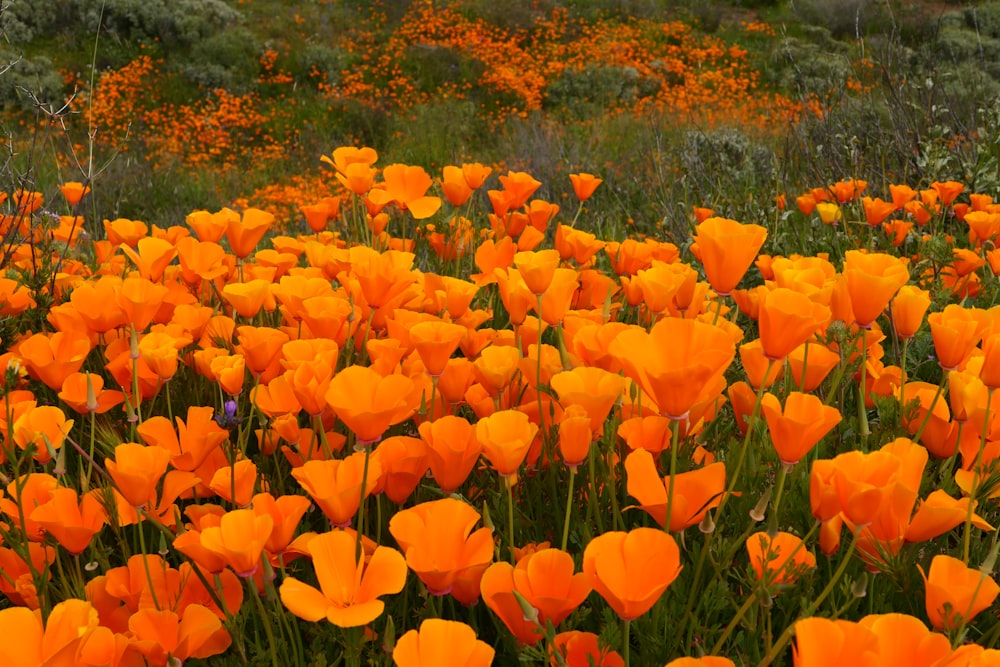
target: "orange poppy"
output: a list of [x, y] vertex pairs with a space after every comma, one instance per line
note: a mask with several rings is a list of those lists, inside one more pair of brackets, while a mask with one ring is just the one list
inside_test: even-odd
[[782, 360], [800, 345], [806, 342], [830, 320], [831, 313], [828, 307], [814, 301], [800, 292], [780, 287], [768, 292], [763, 293], [759, 302], [758, 319], [761, 345], [765, 354], [769, 359]]
[[603, 180], [588, 173], [569, 174], [569, 176], [576, 198], [581, 202], [585, 201], [591, 197]]
[[738, 284], [754, 260], [767, 237], [767, 232], [764, 227], [754, 224], [743, 224], [734, 220], [718, 217], [711, 217], [696, 226], [695, 239], [708, 282], [719, 295], [728, 295]]
[[428, 463], [433, 477], [444, 493], [451, 494], [463, 484], [478, 460], [482, 450], [482, 445], [476, 436], [476, 431], [467, 420], [459, 416], [445, 416], [435, 420], [421, 423], [418, 428], [420, 436], [427, 446]]
[[231, 637], [219, 618], [211, 609], [199, 604], [190, 604], [180, 613], [170, 610], [162, 610], [148, 607], [137, 610], [129, 619], [128, 627], [132, 645], [153, 665], [168, 665], [168, 656], [181, 663], [191, 658], [202, 659], [223, 653], [231, 644]]
[[295, 615], [307, 621], [315, 622], [324, 618], [338, 627], [355, 627], [367, 625], [381, 615], [385, 607], [379, 596], [401, 592], [406, 580], [406, 563], [402, 554], [392, 548], [378, 546], [366, 562], [365, 555], [356, 556], [356, 537], [345, 531], [334, 531], [318, 535], [310, 540], [306, 546], [319, 582], [319, 590], [290, 576], [284, 579], [279, 590], [282, 603]]
[[954, 181], [939, 182], [935, 181], [931, 183], [931, 188], [937, 192], [940, 202], [944, 206], [950, 206], [954, 201], [966, 188], [965, 184]]
[[438, 667], [445, 664], [456, 667], [489, 667], [493, 662], [495, 651], [489, 644], [477, 639], [475, 631], [464, 623], [435, 618], [429, 618], [422, 621], [419, 629], [412, 629], [401, 636], [393, 647], [392, 658], [397, 667]]
[[[582, 572], [573, 575], [574, 565], [571, 555], [557, 549], [544, 549], [521, 558], [514, 567], [508, 562], [493, 563], [486, 571], [480, 584], [484, 603], [496, 614], [522, 645], [534, 645], [543, 637], [544, 629], [551, 622], [553, 627], [557, 626], [584, 601], [592, 589], [588, 576]], [[529, 613], [523, 605], [534, 611]]]
[[377, 458], [383, 470], [382, 484], [384, 493], [389, 499], [398, 504], [403, 504], [423, 479], [429, 467], [429, 462], [426, 444], [421, 439], [407, 436], [393, 436], [382, 441], [372, 454], [373, 458]]
[[747, 538], [746, 545], [751, 565], [758, 580], [763, 579], [772, 595], [777, 593], [777, 587], [792, 584], [806, 571], [816, 567], [815, 555], [806, 548], [800, 538], [789, 533], [779, 531], [773, 537], [766, 532], [758, 532]]
[[796, 640], [793, 652], [793, 666], [798, 667], [832, 667], [836, 665], [879, 664], [879, 646], [877, 636], [870, 630], [854, 622], [843, 620], [832, 620], [820, 617], [810, 617], [796, 621], [794, 627]]
[[168, 295], [169, 291], [167, 287], [154, 283], [148, 279], [140, 277], [131, 277], [123, 280], [118, 296], [118, 304], [126, 318], [126, 323], [131, 324], [138, 333], [144, 331], [154, 319]]
[[627, 532], [607, 532], [593, 538], [586, 546], [583, 557], [583, 570], [590, 579], [594, 589], [623, 620], [631, 621], [646, 613], [660, 598], [669, 586], [678, 576], [681, 570], [679, 549], [673, 537], [661, 530], [652, 528], [640, 527]]
[[767, 422], [772, 444], [782, 463], [786, 465], [793, 465], [806, 455], [828, 432], [842, 420], [842, 415], [836, 407], [826, 405], [815, 395], [792, 391], [787, 397], [783, 408], [777, 397], [770, 393], [765, 394], [762, 399], [760, 408]]
[[561, 324], [572, 304], [573, 297], [579, 291], [579, 275], [577, 271], [567, 268], [558, 268], [545, 292], [541, 297], [541, 303], [532, 304], [532, 308], [546, 325], [555, 326]]
[[58, 391], [68, 376], [79, 371], [90, 351], [91, 347], [89, 339], [69, 332], [56, 332], [52, 334], [37, 333], [17, 345], [17, 355], [25, 364], [29, 373], [52, 389]]
[[572, 405], [567, 408], [559, 422], [558, 445], [564, 464], [573, 470], [585, 461], [589, 453], [591, 444], [596, 435], [592, 430], [591, 419], [580, 405]]
[[931, 313], [927, 319], [930, 326], [935, 351], [940, 367], [945, 370], [953, 370], [960, 367], [970, 355], [982, 336], [985, 326], [980, 308], [966, 308], [957, 304], [949, 304], [941, 311]]
[[443, 177], [441, 185], [442, 191], [451, 205], [457, 207], [462, 206], [469, 198], [474, 190], [466, 181], [462, 168], [452, 165], [448, 165], [443, 168]]
[[98, 374], [77, 372], [68, 375], [64, 381], [58, 397], [79, 414], [94, 412], [101, 414], [122, 403], [124, 399], [122, 392], [114, 390], [104, 390], [104, 377]]
[[259, 278], [244, 282], [227, 284], [222, 289], [222, 297], [240, 316], [249, 320], [256, 316], [272, 297], [270, 290], [271, 283], [267, 280]]
[[418, 323], [409, 329], [409, 334], [411, 342], [429, 374], [433, 377], [438, 377], [442, 374], [449, 359], [458, 347], [468, 330], [465, 326], [437, 320]]
[[362, 485], [366, 497], [373, 493], [382, 474], [382, 468], [377, 460], [368, 460], [367, 478], [364, 475], [366, 453], [356, 452], [343, 459], [321, 460], [309, 461], [291, 471], [292, 475], [318, 505], [334, 526], [347, 527], [360, 507]]
[[1000, 588], [991, 576], [980, 568], [970, 568], [962, 561], [951, 556], [940, 554], [932, 559], [929, 572], [925, 573], [922, 567], [918, 566], [926, 586], [926, 611], [932, 626], [939, 630], [950, 630], [968, 623], [982, 611], [989, 607], [1000, 593]]
[[[709, 510], [718, 506], [725, 489], [726, 468], [724, 463], [716, 462], [704, 467], [677, 474], [673, 479], [673, 501], [670, 508], [669, 531], [677, 532], [701, 522]], [[636, 449], [627, 456], [625, 462], [628, 493], [640, 503], [638, 507], [652, 516], [661, 527], [667, 524], [667, 508], [669, 501], [670, 476], [662, 477], [658, 474], [652, 454], [644, 449]]]
[[426, 502], [396, 513], [389, 522], [389, 530], [406, 556], [406, 563], [417, 575], [431, 594], [441, 596], [450, 594], [464, 604], [473, 604], [480, 596], [480, 581], [494, 555], [494, 543], [491, 528], [485, 527], [473, 531], [474, 526], [481, 520], [480, 514], [470, 505], [454, 498], [447, 497], [438, 500]]
[[565, 225], [559, 224], [556, 229], [554, 246], [563, 261], [573, 260], [579, 266], [587, 265], [590, 261], [605, 245], [605, 241], [599, 241], [594, 234]]
[[151, 447], [135, 443], [124, 443], [115, 447], [115, 459], [105, 458], [105, 467], [115, 483], [116, 489], [132, 507], [141, 507], [156, 498], [156, 486], [166, 471], [170, 458], [170, 452], [160, 447]]
[[225, 235], [233, 254], [243, 260], [254, 251], [257, 245], [274, 222], [274, 214], [255, 208], [247, 208], [241, 216], [232, 215], [228, 217]]
[[121, 250], [135, 265], [141, 277], [154, 282], [161, 280], [167, 267], [177, 255], [177, 251], [173, 243], [164, 239], [152, 237], [146, 237], [138, 240], [134, 250], [127, 245], [122, 245]]
[[404, 375], [394, 374], [383, 377], [370, 367], [354, 365], [336, 373], [330, 381], [325, 397], [327, 403], [337, 415], [356, 436], [360, 444], [367, 445], [378, 441], [390, 426], [408, 419], [416, 409], [419, 398], [412, 380]]
[[87, 548], [93, 536], [99, 532], [107, 520], [107, 514], [102, 504], [100, 492], [96, 490], [79, 497], [75, 489], [63, 487], [53, 489], [49, 501], [35, 507], [30, 513], [31, 520], [36, 523], [72, 554], [79, 555]]
[[263, 548], [270, 538], [274, 523], [270, 514], [258, 514], [250, 509], [237, 509], [223, 515], [218, 526], [210, 526], [201, 531], [200, 538], [201, 546], [219, 556], [235, 571], [238, 576], [246, 578], [254, 575], [258, 568]]
[[699, 658], [687, 657], [678, 658], [666, 664], [665, 667], [734, 667], [735, 663], [731, 660], [727, 658], [715, 656], [704, 656]]
[[220, 467], [213, 474], [209, 483], [209, 487], [216, 495], [241, 508], [245, 508], [250, 505], [257, 481], [257, 466], [251, 459], [240, 459], [233, 464]]
[[724, 373], [735, 356], [735, 347], [730, 337], [724, 330], [696, 320], [673, 318], [667, 318], [656, 323], [649, 333], [637, 328], [628, 329], [618, 334], [609, 345], [609, 352], [619, 360], [626, 372], [658, 406], [661, 414], [675, 420], [682, 420]]
[[374, 189], [369, 192], [369, 199], [380, 208], [391, 203], [408, 212], [417, 220], [430, 218], [440, 207], [441, 201], [438, 197], [426, 196], [427, 191], [434, 182], [422, 167], [399, 164], [392, 164], [383, 168], [384, 189]]
[[841, 454], [832, 459], [818, 459], [813, 464], [810, 480], [810, 496], [814, 517], [824, 522], [834, 519], [841, 511], [847, 520], [856, 526], [862, 527], [870, 523], [880, 510], [889, 490], [889, 486], [900, 472], [901, 459], [887, 450], [869, 452], [852, 451]]
[[[589, 632], [569, 631], [555, 635], [553, 643], [553, 649], [561, 654], [564, 664], [568, 667], [624, 667], [624, 660], [618, 652], [606, 647], [601, 648], [598, 636]], [[562, 664], [554, 654], [550, 662], [550, 667], [558, 667]]]
[[41, 464], [48, 463], [62, 447], [74, 424], [74, 420], [66, 418], [62, 410], [55, 406], [31, 406], [14, 421], [11, 429], [14, 441], [21, 450], [31, 449], [33, 458]]
[[909, 272], [905, 260], [885, 253], [867, 253], [855, 250], [849, 250], [845, 253], [844, 272], [846, 279], [855, 321], [860, 326], [867, 328], [876, 320], [899, 290], [909, 279]]
[[309, 508], [311, 503], [308, 498], [300, 495], [284, 495], [276, 498], [267, 492], [254, 495], [251, 503], [253, 512], [258, 515], [268, 515], [272, 520], [272, 530], [263, 547], [267, 552], [273, 555], [278, 555], [284, 552], [292, 541], [296, 530], [302, 517]]
[[921, 327], [925, 314], [931, 302], [931, 297], [929, 292], [913, 285], [904, 285], [891, 301], [890, 308], [894, 330], [899, 338], [912, 338]]
[[508, 477], [516, 472], [524, 460], [538, 432], [538, 426], [530, 422], [527, 414], [519, 410], [502, 410], [478, 421], [475, 428], [476, 436], [482, 448], [482, 453], [490, 462], [495, 470], [503, 477]]

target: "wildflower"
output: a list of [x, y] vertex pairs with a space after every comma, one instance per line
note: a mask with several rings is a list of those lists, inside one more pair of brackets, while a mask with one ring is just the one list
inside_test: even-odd
[[967, 567], [963, 561], [947, 555], [938, 555], [933, 558], [928, 574], [918, 565], [926, 587], [926, 610], [932, 626], [939, 630], [950, 630], [969, 622], [979, 613], [990, 606], [1000, 592], [1000, 588], [989, 574], [981, 569]]
[[435, 667], [446, 664], [456, 667], [490, 667], [496, 651], [487, 643], [477, 639], [475, 632], [470, 626], [460, 622], [434, 618], [424, 619], [418, 629], [412, 629], [398, 639], [392, 653], [393, 660], [398, 667]]
[[716, 217], [705, 220], [697, 226], [695, 238], [708, 281], [719, 295], [727, 295], [736, 287], [751, 264], [765, 241], [767, 234], [766, 229], [758, 225], [752, 224], [745, 225], [730, 219]]
[[585, 548], [583, 559], [583, 571], [588, 575], [594, 588], [623, 620], [633, 620], [647, 612], [659, 599], [681, 571], [679, 548], [673, 538], [662, 530], [642, 527], [627, 532], [613, 531], [594, 537]]

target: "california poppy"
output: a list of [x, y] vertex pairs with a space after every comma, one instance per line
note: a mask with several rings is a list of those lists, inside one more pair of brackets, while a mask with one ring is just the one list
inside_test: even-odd
[[481, 518], [479, 512], [465, 502], [450, 497], [423, 503], [396, 513], [389, 522], [389, 530], [405, 554], [407, 566], [416, 573], [432, 595], [450, 594], [465, 604], [472, 604], [480, 596], [480, 579], [493, 558], [494, 543], [491, 528], [485, 527], [472, 531]]
[[860, 326], [867, 328], [876, 320], [902, 286], [909, 280], [909, 271], [904, 260], [886, 253], [867, 253], [855, 250], [848, 250], [845, 254], [845, 259], [843, 272], [846, 278], [855, 320]]
[[991, 576], [980, 568], [969, 568], [962, 560], [946, 555], [941, 554], [933, 557], [928, 574], [918, 565], [926, 587], [926, 611], [932, 626], [939, 630], [949, 630], [968, 623], [979, 613], [990, 606], [1000, 592], [1000, 588]]
[[293, 614], [305, 620], [315, 622], [324, 618], [341, 628], [364, 626], [376, 619], [384, 611], [384, 603], [378, 598], [382, 595], [398, 593], [404, 587], [406, 576], [406, 563], [401, 553], [389, 547], [377, 546], [367, 563], [363, 554], [359, 557], [356, 553], [356, 537], [350, 533], [338, 530], [317, 535], [308, 542], [306, 549], [311, 556], [320, 588], [316, 588], [290, 576], [285, 578], [279, 589], [282, 602]]
[[203, 547], [221, 556], [232, 569], [241, 577], [251, 577], [258, 568], [263, 548], [270, 538], [274, 523], [270, 514], [258, 514], [249, 509], [238, 509], [224, 514], [218, 527], [206, 527], [201, 533], [200, 540]]
[[490, 667], [496, 651], [487, 643], [477, 639], [475, 631], [464, 623], [435, 618], [429, 618], [422, 621], [419, 629], [412, 629], [401, 636], [396, 643], [392, 653], [394, 663], [399, 667], [437, 667], [445, 664], [457, 667]]
[[679, 574], [681, 569], [679, 549], [672, 536], [661, 530], [641, 527], [627, 532], [614, 531], [604, 533], [593, 538], [585, 548], [583, 559], [583, 571], [590, 577], [593, 587], [622, 619], [629, 621], [643, 615], [655, 604]]
[[963, 364], [981, 338], [985, 327], [980, 309], [963, 307], [957, 304], [949, 304], [941, 311], [932, 313], [927, 317], [939, 365], [945, 370], [954, 370]]
[[382, 473], [381, 466], [377, 460], [369, 460], [367, 467], [367, 478], [364, 474], [366, 453], [356, 452], [343, 459], [319, 460], [309, 461], [292, 470], [292, 475], [319, 506], [334, 526], [342, 527], [348, 526], [360, 507], [361, 499], [361, 489], [364, 488], [366, 497], [372, 494]]
[[476, 430], [467, 420], [459, 416], [445, 416], [435, 420], [422, 423], [418, 426], [421, 439], [426, 443], [429, 468], [435, 480], [444, 493], [450, 494], [463, 484], [478, 460], [483, 447], [476, 435]]
[[913, 285], [904, 285], [890, 303], [890, 308], [894, 330], [897, 336], [904, 339], [913, 337], [921, 327], [926, 312], [931, 302], [930, 292]]
[[777, 586], [792, 584], [807, 570], [816, 567], [815, 555], [805, 547], [801, 539], [789, 533], [779, 532], [772, 536], [765, 532], [758, 532], [747, 538], [746, 545], [751, 565], [757, 578], [767, 581], [769, 591], [777, 592]]
[[370, 367], [354, 365], [336, 373], [330, 381], [325, 397], [327, 404], [357, 437], [359, 443], [366, 445], [378, 441], [390, 426], [408, 419], [416, 409], [419, 396], [414, 390], [413, 380], [401, 374], [395, 374], [383, 377]]
[[[543, 636], [543, 630], [550, 621], [553, 627], [557, 626], [584, 601], [591, 591], [591, 586], [588, 576], [582, 573], [573, 574], [574, 566], [572, 556], [556, 549], [545, 549], [524, 557], [514, 566], [505, 562], [493, 563], [482, 577], [481, 588], [484, 603], [498, 616], [522, 645], [535, 645]], [[527, 605], [534, 610], [533, 617], [529, 618], [521, 604]], [[515, 591], [521, 598], [515, 597]]]
[[772, 443], [782, 463], [788, 465], [795, 464], [813, 448], [842, 418], [840, 411], [836, 407], [825, 405], [816, 395], [797, 392], [791, 392], [787, 397], [783, 408], [774, 394], [768, 393], [761, 399], [761, 411], [765, 416]]
[[702, 398], [702, 394], [725, 372], [735, 355], [735, 349], [731, 339], [722, 329], [694, 320], [676, 318], [667, 318], [656, 323], [648, 334], [640, 329], [628, 329], [618, 334], [609, 345], [609, 352], [621, 362], [626, 372], [656, 404], [662, 414], [676, 420], [684, 419], [691, 408]]
[[704, 467], [677, 474], [673, 477], [673, 498], [671, 503], [668, 495], [671, 484], [671, 476], [661, 477], [657, 471], [651, 453], [644, 449], [637, 449], [626, 456], [627, 492], [639, 502], [639, 508], [645, 510], [662, 526], [667, 525], [667, 506], [670, 505], [669, 530], [676, 532], [701, 522], [709, 510], [718, 506], [725, 489], [726, 468], [721, 461]]
[[190, 658], [202, 659], [223, 653], [231, 644], [231, 637], [217, 615], [205, 606], [192, 603], [179, 613], [171, 610], [150, 608], [139, 609], [129, 619], [128, 626], [133, 645], [151, 664], [167, 664], [167, 655], [182, 663]]
[[483, 455], [489, 460], [493, 467], [501, 476], [508, 477], [516, 472], [523, 462], [538, 431], [538, 426], [529, 422], [528, 416], [524, 412], [517, 410], [502, 410], [494, 413], [488, 417], [478, 421], [475, 428], [477, 438], [482, 448]]
[[793, 664], [797, 667], [808, 667], [844, 664], [879, 664], [879, 646], [877, 636], [870, 630], [856, 623], [842, 619], [832, 620], [820, 617], [809, 617], [797, 621], [794, 626], [796, 641], [793, 653]]
[[717, 293], [727, 295], [736, 287], [753, 261], [766, 239], [767, 232], [764, 227], [754, 224], [743, 224], [734, 220], [718, 217], [707, 219], [696, 227], [695, 238], [707, 279]]
[[467, 332], [467, 328], [463, 326], [438, 320], [419, 323], [412, 327], [409, 332], [412, 344], [423, 362], [428, 373], [433, 377], [439, 377], [443, 372], [448, 361]]
[[[567, 667], [624, 667], [624, 661], [619, 653], [607, 647], [601, 647], [598, 636], [590, 632], [574, 631], [568, 631], [555, 635], [552, 649], [559, 652]], [[557, 667], [561, 664], [555, 655], [550, 662], [551, 667]]]
[[53, 489], [49, 500], [30, 511], [30, 518], [51, 535], [72, 554], [79, 555], [86, 549], [94, 535], [98, 533], [106, 522], [107, 514], [96, 491], [79, 497], [75, 489], [63, 487]]
[[763, 294], [759, 306], [758, 321], [761, 345], [765, 354], [769, 359], [782, 360], [800, 345], [806, 342], [830, 320], [831, 313], [829, 308], [796, 291], [780, 287]]
[[247, 208], [240, 217], [230, 215], [226, 228], [225, 235], [232, 251], [238, 258], [243, 259], [250, 255], [264, 235], [274, 222], [274, 214], [255, 208]]
[[372, 202], [381, 207], [391, 203], [395, 204], [401, 209], [409, 212], [417, 220], [431, 217], [440, 208], [441, 202], [438, 197], [429, 196], [425, 194], [434, 182], [422, 167], [402, 164], [391, 164], [383, 169], [385, 189], [372, 189], [368, 195]]

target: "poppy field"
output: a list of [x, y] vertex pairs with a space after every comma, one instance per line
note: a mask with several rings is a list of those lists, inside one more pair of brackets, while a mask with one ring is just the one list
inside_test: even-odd
[[[763, 666], [882, 665], [952, 667], [999, 664], [1000, 406], [1000, 192], [976, 187], [972, 175], [875, 183], [856, 175], [722, 201], [683, 201], [680, 229], [617, 222], [600, 199], [623, 174], [621, 164], [593, 164], [546, 183], [529, 171], [472, 156], [433, 167], [385, 158], [384, 148], [356, 142], [315, 155], [315, 172], [165, 221], [100, 216], [104, 172], [0, 192], [0, 638], [0, 665], [338, 665]], [[566, 14], [554, 11], [522, 49], [485, 24], [416, 2], [385, 51], [324, 92], [402, 113], [447, 95], [477, 95], [473, 88], [422, 89], [392, 67], [408, 58], [407, 43], [463, 50], [492, 94], [482, 119], [498, 132], [513, 118], [532, 124], [555, 93], [544, 80], [584, 66], [588, 52], [631, 67], [624, 44], [667, 45], [680, 83], [606, 110], [607, 117], [691, 113], [684, 122], [767, 127], [832, 112], [826, 102], [761, 92], [753, 106], [735, 103], [758, 86], [746, 54], [680, 24], [608, 23], [569, 47]], [[261, 98], [218, 92], [213, 106], [143, 108], [143, 90], [161, 89], [154, 60], [137, 57], [77, 96], [84, 120], [147, 126], [138, 149], [155, 174], [175, 169], [235, 174], [250, 163], [277, 165], [287, 136], [267, 133]], [[103, 131], [55, 158], [63, 166], [82, 155], [101, 155]], [[263, 84], [281, 90], [290, 82], [271, 51], [262, 65]], [[202, 134], [166, 129], [201, 123]]]

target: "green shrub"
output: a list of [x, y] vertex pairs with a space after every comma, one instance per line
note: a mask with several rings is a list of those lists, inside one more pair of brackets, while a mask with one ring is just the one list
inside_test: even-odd
[[184, 77], [209, 89], [222, 87], [235, 93], [247, 92], [256, 81], [260, 66], [259, 59], [265, 49], [254, 33], [244, 27], [237, 28], [220, 32], [196, 43], [191, 50], [189, 61], [179, 68]]
[[63, 78], [49, 58], [42, 56], [30, 57], [20, 57], [12, 51], [0, 50], [0, 109], [17, 108], [28, 112], [38, 104], [54, 110], [63, 106], [65, 99]]

